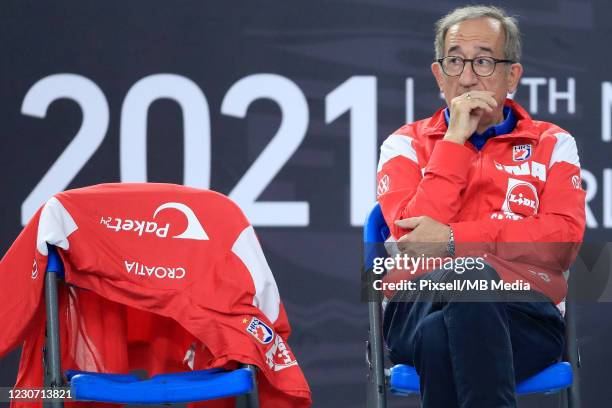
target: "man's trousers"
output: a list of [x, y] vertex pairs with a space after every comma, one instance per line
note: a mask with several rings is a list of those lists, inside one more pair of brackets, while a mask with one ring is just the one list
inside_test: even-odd
[[[564, 350], [564, 321], [559, 311], [544, 295], [531, 291], [527, 300], [510, 297], [498, 290], [477, 292], [478, 299], [473, 298], [475, 291], [462, 291], [416, 290], [396, 293], [384, 310], [383, 332], [390, 358], [396, 364], [412, 364], [420, 376], [421, 399], [423, 408], [505, 408], [516, 407], [515, 384], [538, 372], [559, 360]], [[419, 280], [429, 279], [433, 282], [450, 282], [457, 279], [470, 280], [499, 281], [499, 276], [493, 268], [486, 265], [482, 270], [473, 269], [459, 275], [452, 270], [439, 269], [423, 275]]]

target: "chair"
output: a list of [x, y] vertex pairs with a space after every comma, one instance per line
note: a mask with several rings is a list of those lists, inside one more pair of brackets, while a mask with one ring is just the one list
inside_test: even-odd
[[[368, 367], [367, 408], [386, 408], [386, 398], [387, 386], [393, 395], [404, 396], [419, 393], [419, 377], [414, 367], [407, 365], [399, 364], [388, 369], [384, 368], [385, 363], [383, 349], [381, 299], [374, 299], [368, 298], [369, 338], [367, 342], [366, 361]], [[566, 389], [568, 394], [562, 396], [561, 403], [569, 408], [579, 408], [579, 378], [576, 370], [571, 369], [580, 367], [580, 360], [577, 346], [573, 305], [567, 301], [565, 318], [567, 345], [565, 358], [569, 361], [556, 363], [518, 384], [516, 390], [518, 395], [537, 393], [551, 394]], [[367, 278], [364, 282], [371, 286], [374, 274], [370, 272], [373, 266], [374, 257], [387, 256], [383, 243], [389, 235], [389, 229], [386, 224], [379, 204], [376, 204], [367, 217], [363, 232], [365, 273]]]
[[[256, 380], [256, 366], [247, 365], [232, 371], [214, 369], [168, 374], [160, 374], [148, 379], [142, 380], [134, 375], [98, 373], [72, 370], [68, 370], [64, 374], [68, 382], [64, 383], [61, 367], [58, 310], [58, 283], [63, 277], [64, 267], [56, 248], [48, 245], [49, 251], [48, 264], [45, 279], [45, 298], [47, 314], [47, 331], [45, 361], [45, 386], [53, 388], [69, 387], [72, 399], [79, 401], [90, 401], [116, 403], [145, 404], [164, 404], [203, 401], [236, 396], [245, 396], [247, 408], [255, 408], [259, 406], [258, 390]], [[63, 402], [55, 400], [49, 403], [53, 407], [63, 407]]]

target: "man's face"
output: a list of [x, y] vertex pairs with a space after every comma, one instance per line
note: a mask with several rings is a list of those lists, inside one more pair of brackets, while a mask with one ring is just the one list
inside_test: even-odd
[[[470, 59], [480, 56], [487, 56], [499, 59], [505, 59], [504, 50], [505, 35], [503, 26], [498, 20], [491, 18], [479, 18], [460, 22], [450, 27], [445, 38], [445, 47], [443, 57], [450, 56], [458, 56], [463, 58]], [[508, 93], [515, 91], [522, 72], [522, 66], [517, 63], [510, 66], [506, 64], [497, 64], [492, 76], [484, 77], [477, 76], [472, 69], [469, 61], [465, 66], [460, 76], [451, 77], [444, 74], [439, 64], [435, 61], [432, 65], [432, 71], [440, 88], [443, 92], [448, 106], [452, 99], [469, 91], [480, 90], [493, 92], [500, 111]]]

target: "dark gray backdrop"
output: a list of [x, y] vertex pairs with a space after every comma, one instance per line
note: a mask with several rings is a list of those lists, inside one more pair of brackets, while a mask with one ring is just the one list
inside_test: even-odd
[[[186, 183], [229, 194], [242, 179], [242, 192], [232, 196], [246, 209], [253, 201], [300, 202], [296, 207], [245, 210], [255, 224], [287, 308], [294, 331], [290, 342], [311, 385], [316, 407], [361, 406], [364, 400], [364, 342], [367, 332], [366, 305], [359, 302], [360, 221], [373, 200], [376, 149], [385, 137], [408, 119], [425, 117], [442, 104], [428, 67], [433, 57], [433, 23], [443, 14], [461, 3], [390, 0], [332, 0], [303, 2], [130, 1], [58, 2], [5, 1], [0, 7], [2, 139], [0, 162], [3, 196], [0, 202], [0, 249], [5, 252], [32, 211], [50, 195], [62, 189], [122, 180]], [[612, 225], [612, 170], [610, 164], [610, 115], [612, 100], [612, 58], [610, 51], [612, 8], [607, 1], [517, 1], [504, 5], [519, 18], [524, 35], [524, 80], [515, 98], [539, 119], [553, 121], [572, 132], [578, 142], [589, 196], [587, 241], [608, 242]], [[577, 305], [583, 362], [583, 396], [586, 407], [606, 406], [612, 395], [607, 378], [612, 355], [607, 346], [612, 342], [611, 304], [590, 302]], [[0, 361], [0, 385], [9, 386], [15, 381], [17, 351]], [[554, 396], [523, 399], [525, 407], [554, 403]], [[259, 174], [245, 180], [245, 174], [259, 156]], [[133, 142], [146, 126], [147, 149]], [[416, 406], [416, 399], [393, 400], [397, 406]], [[263, 152], [279, 129], [274, 144], [279, 151]], [[271, 221], [277, 216], [286, 218], [280, 226]], [[147, 161], [147, 178], [139, 171]], [[71, 142], [70, 153], [58, 159]]]

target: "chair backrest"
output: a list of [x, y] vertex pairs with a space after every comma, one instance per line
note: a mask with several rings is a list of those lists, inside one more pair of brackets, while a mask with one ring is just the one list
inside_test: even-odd
[[387, 255], [383, 245], [390, 234], [390, 231], [385, 221], [380, 205], [377, 203], [369, 213], [366, 219], [363, 230], [364, 256], [364, 267], [367, 272], [373, 265], [373, 261], [375, 257], [384, 257]]
[[367, 216], [363, 231], [363, 241], [366, 243], [384, 242], [390, 234], [390, 231], [383, 216], [380, 204], [375, 204], [375, 205]]
[[[173, 185], [113, 184], [66, 191], [50, 199], [33, 221], [38, 227], [37, 247], [43, 261], [48, 253], [49, 270], [65, 268], [65, 280], [70, 286], [69, 293], [88, 302], [60, 302], [60, 307], [75, 314], [85, 312], [79, 324], [90, 324], [86, 334], [88, 342], [105, 347], [88, 348], [88, 354], [73, 352], [72, 337], [64, 337], [64, 349], [71, 353], [63, 364], [93, 371], [122, 371], [136, 365], [150, 372], [169, 371], [185, 365], [193, 369], [206, 368], [207, 353], [233, 361], [249, 356], [272, 386], [266, 389], [264, 398], [277, 398], [272, 389], [281, 389], [282, 398], [308, 399], [308, 386], [285, 339], [290, 329], [274, 279], [253, 228], [238, 206], [226, 197], [214, 192]], [[168, 330], [168, 340], [177, 345], [173, 350], [188, 350], [187, 356], [193, 356], [190, 347], [194, 340], [207, 346], [196, 351], [204, 357], [185, 360], [180, 352], [148, 361], [141, 343], [162, 349], [165, 343], [147, 341], [156, 334], [145, 322], [135, 320], [138, 324], [117, 326], [125, 329], [110, 332], [102, 325], [112, 325], [116, 320], [127, 321], [132, 310], [143, 311], [182, 327], [188, 336], [181, 336], [174, 342], [176, 330]], [[54, 273], [47, 273], [50, 283], [46, 292], [57, 310], [57, 279]], [[51, 382], [60, 386], [62, 375], [59, 363], [53, 365]], [[52, 335], [57, 344], [46, 349], [59, 356], [59, 335]], [[61, 248], [59, 254], [47, 249], [47, 242]], [[108, 302], [118, 307], [109, 313], [105, 307]], [[104, 317], [100, 324], [95, 320], [98, 314]], [[302, 396], [294, 396], [298, 390], [303, 390]], [[60, 287], [61, 300], [66, 291]], [[141, 367], [143, 360], [151, 366]], [[47, 315], [63, 316], [62, 312]], [[57, 327], [57, 320], [48, 326]], [[213, 331], [209, 322], [215, 322]]]
[[[48, 311], [46, 315], [47, 325], [46, 347], [43, 361], [44, 369], [45, 387], [57, 388], [70, 385], [69, 391], [73, 398], [82, 398], [86, 401], [95, 401], [143, 404], [169, 402], [173, 403], [214, 399], [235, 396], [237, 408], [259, 408], [259, 394], [256, 376], [258, 367], [248, 364], [241, 364], [241, 369], [229, 372], [220, 368], [158, 375], [142, 383], [135, 374], [98, 373], [74, 370], [65, 370], [65, 376], [71, 384], [64, 384], [64, 375], [62, 376], [58, 297], [58, 281], [64, 279], [64, 264], [55, 246], [47, 244], [48, 258], [45, 279], [45, 290], [46, 306]], [[52, 401], [50, 405], [54, 408], [64, 408], [63, 401]]]

